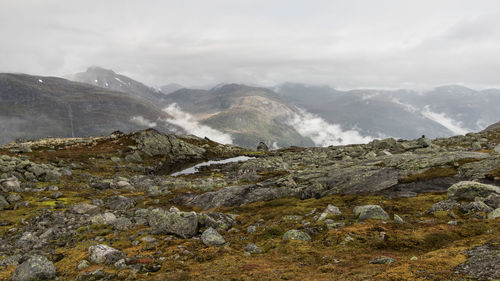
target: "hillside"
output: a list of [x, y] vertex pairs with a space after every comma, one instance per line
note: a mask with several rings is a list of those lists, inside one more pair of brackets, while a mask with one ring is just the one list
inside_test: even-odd
[[168, 123], [156, 121], [160, 118], [165, 119], [172, 117], [157, 108], [151, 103], [130, 94], [107, 90], [103, 88], [54, 77], [45, 77], [20, 74], [0, 74], [0, 132], [0, 143], [5, 143], [18, 138], [36, 138], [49, 136], [64, 137], [98, 136], [118, 130], [126, 132], [146, 128], [153, 122], [159, 130], [176, 130], [181, 132], [180, 128]]
[[[216, 143], [202, 138], [186, 137], [146, 130], [127, 134], [114, 134], [100, 138], [44, 139], [0, 147], [0, 269], [0, 280], [160, 280], [347, 280], [495, 280], [499, 278], [500, 224], [500, 130], [495, 130], [450, 138], [405, 140], [385, 139], [366, 144], [317, 148], [288, 148], [275, 151], [259, 152]], [[177, 176], [170, 174], [204, 161], [236, 157], [243, 161], [208, 166]]]
[[274, 144], [280, 147], [293, 145], [304, 146], [311, 146], [315, 144], [309, 139], [299, 134], [294, 127], [288, 124], [287, 120], [297, 112], [277, 95], [268, 89], [235, 84], [228, 84], [208, 90], [200, 90], [182, 89], [168, 95], [165, 99], [167, 103], [176, 104], [183, 110], [193, 115], [198, 122], [225, 133], [229, 133], [234, 138], [234, 143], [243, 146], [255, 147], [261, 141], [265, 142], [270, 146]]

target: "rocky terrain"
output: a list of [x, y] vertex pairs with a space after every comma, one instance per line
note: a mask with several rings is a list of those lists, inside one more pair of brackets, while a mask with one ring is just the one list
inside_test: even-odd
[[[448, 138], [404, 140], [386, 139], [373, 141], [367, 144], [316, 148], [291, 147], [269, 151], [264, 143], [254, 150], [219, 144], [204, 138], [166, 134], [150, 129], [127, 134], [119, 132], [96, 138], [49, 138], [26, 142], [14, 142], [0, 148], [0, 280], [485, 280], [500, 280], [498, 257], [500, 253], [500, 130], [491, 130]], [[196, 173], [174, 176], [170, 174], [205, 161], [230, 158], [237, 156], [249, 156], [247, 161], [205, 166]]]

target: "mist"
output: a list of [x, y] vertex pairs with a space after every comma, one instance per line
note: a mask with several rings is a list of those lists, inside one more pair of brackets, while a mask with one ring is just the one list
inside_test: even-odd
[[190, 114], [182, 110], [177, 104], [174, 103], [167, 106], [164, 111], [169, 114], [174, 118], [167, 119], [164, 121], [171, 123], [180, 127], [184, 129], [187, 133], [195, 135], [199, 137], [206, 137], [214, 141], [224, 144], [232, 144], [233, 140], [230, 134], [224, 133], [207, 126], [203, 125], [196, 121], [194, 117]]
[[288, 124], [294, 127], [302, 136], [309, 137], [314, 142], [316, 146], [344, 145], [351, 144], [361, 144], [370, 142], [374, 138], [366, 136], [362, 136], [357, 130], [343, 130], [341, 126], [337, 124], [333, 124], [329, 123], [322, 118], [314, 114], [308, 112], [303, 109], [298, 108], [299, 113], [294, 115], [288, 120]]

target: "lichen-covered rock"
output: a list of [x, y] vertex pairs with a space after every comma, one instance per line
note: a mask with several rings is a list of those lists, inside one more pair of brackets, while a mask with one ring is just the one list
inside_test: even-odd
[[56, 274], [56, 269], [51, 261], [49, 261], [46, 257], [39, 255], [34, 255], [19, 265], [16, 269], [11, 280], [16, 281], [22, 281], [45, 280], [51, 280], [55, 278]]
[[150, 212], [148, 217], [148, 221], [150, 226], [154, 228], [155, 233], [162, 234], [174, 234], [184, 238], [189, 238], [195, 235], [198, 231], [198, 218], [195, 212], [169, 212], [162, 209], [155, 209]]
[[285, 232], [282, 238], [284, 240], [298, 240], [302, 241], [311, 242], [311, 237], [306, 233], [302, 231], [293, 229], [286, 232]]
[[376, 205], [365, 205], [363, 206], [356, 206], [354, 209], [354, 213], [357, 218], [362, 220], [369, 219], [390, 220], [389, 216], [380, 206]]
[[221, 246], [225, 244], [226, 242], [224, 238], [214, 229], [210, 227], [204, 231], [201, 236], [202, 241], [205, 245], [210, 246]]
[[323, 220], [329, 215], [338, 215], [342, 214], [338, 207], [334, 206], [330, 204], [328, 204], [328, 205], [319, 217], [318, 220], [319, 221]]
[[257, 146], [257, 151], [268, 151], [269, 149], [267, 145], [263, 142], [260, 142]]
[[0, 189], [4, 191], [5, 192], [22, 192], [22, 189], [21, 189], [19, 180], [15, 177], [9, 177], [11, 178], [4, 179], [0, 179]]
[[467, 181], [462, 181], [451, 186], [448, 190], [447, 195], [449, 199], [460, 200], [473, 200], [477, 197], [485, 198], [492, 194], [500, 194], [500, 187], [492, 185], [485, 184], [477, 182]]
[[500, 217], [500, 208], [498, 208], [492, 211], [488, 214], [488, 219], [491, 219], [492, 220]]
[[78, 214], [94, 214], [98, 212], [99, 208], [100, 207], [91, 204], [85, 203], [78, 203], [80, 204], [75, 204], [69, 207], [68, 210], [70, 212]]
[[6, 208], [10, 205], [8, 201], [1, 195], [0, 196], [0, 211]]
[[498, 260], [500, 254], [500, 250], [498, 245], [492, 244], [487, 244], [473, 248], [467, 252], [467, 261], [457, 266], [455, 269], [456, 270], [462, 273], [479, 280], [496, 280], [500, 279], [500, 264]]
[[433, 204], [426, 212], [426, 213], [431, 214], [438, 211], [448, 211], [452, 210], [456, 207], [460, 207], [460, 204], [453, 200], [448, 199], [448, 200], [441, 201]]
[[89, 247], [88, 252], [89, 257], [89, 261], [96, 264], [112, 264], [121, 259], [125, 257], [124, 253], [114, 248], [101, 244], [100, 244]]
[[258, 254], [262, 253], [262, 249], [256, 245], [252, 243], [245, 244], [244, 251], [251, 254]]
[[106, 204], [106, 207], [113, 210], [126, 210], [132, 208], [136, 205], [136, 201], [134, 199], [126, 197], [121, 195], [116, 195], [118, 196], [113, 196], [109, 198]]
[[92, 217], [91, 216], [91, 220], [92, 224], [109, 224], [113, 223], [116, 219], [116, 216], [112, 213], [107, 212], [103, 214], [98, 214]]
[[205, 226], [211, 227], [215, 229], [219, 228], [224, 230], [228, 230], [232, 227], [235, 222], [235, 215], [221, 213], [215, 212], [210, 212], [212, 213], [204, 214], [198, 214], [198, 220], [200, 225]]
[[404, 221], [399, 215], [395, 214], [394, 215], [393, 219], [394, 223], [399, 224], [405, 223], [404, 222]]
[[368, 263], [373, 264], [390, 264], [395, 262], [396, 261], [395, 259], [390, 257], [381, 256], [374, 259], [373, 259]]

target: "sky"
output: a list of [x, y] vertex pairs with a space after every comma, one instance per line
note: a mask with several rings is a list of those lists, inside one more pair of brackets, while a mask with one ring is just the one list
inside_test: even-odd
[[18, 72], [39, 75], [61, 76], [83, 71], [89, 66], [95, 65], [111, 69], [152, 86], [176, 83], [191, 87], [228, 83], [241, 83], [270, 86], [289, 81], [311, 84], [321, 84], [339, 88], [422, 88], [454, 83], [483, 88], [500, 87], [500, 3], [495, 0], [415, 0], [199, 0], [0, 0], [0, 72]]

